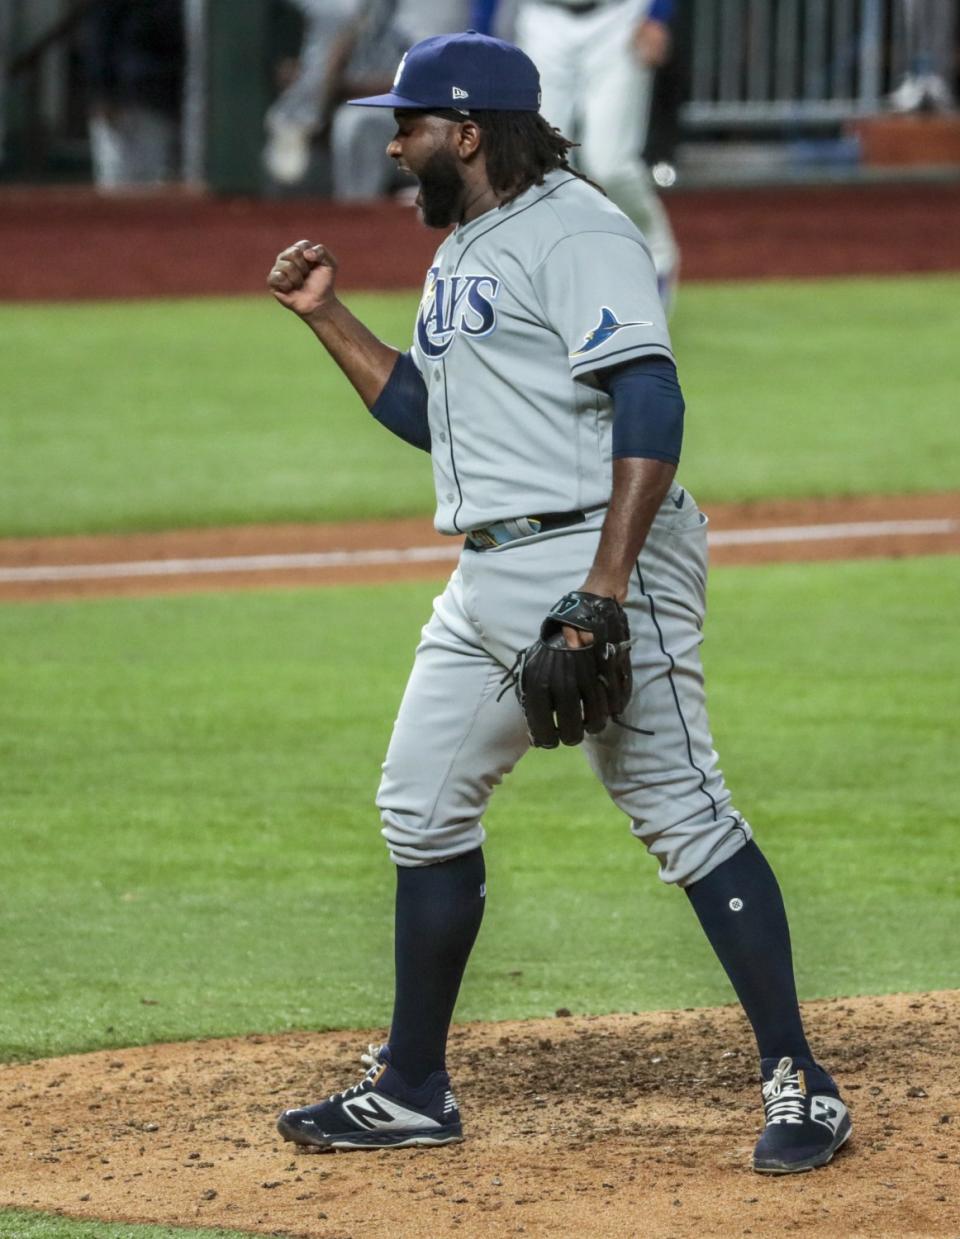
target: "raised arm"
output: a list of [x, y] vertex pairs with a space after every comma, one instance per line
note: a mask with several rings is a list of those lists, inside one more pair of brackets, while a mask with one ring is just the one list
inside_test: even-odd
[[399, 351], [381, 342], [336, 296], [335, 284], [337, 261], [333, 254], [322, 245], [303, 240], [279, 253], [266, 283], [277, 301], [304, 321], [344, 373], [368, 408], [372, 408], [382, 393], [400, 356]]

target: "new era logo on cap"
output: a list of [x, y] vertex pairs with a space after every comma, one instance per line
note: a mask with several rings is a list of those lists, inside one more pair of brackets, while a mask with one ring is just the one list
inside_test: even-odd
[[401, 60], [391, 92], [348, 101], [354, 105], [414, 110], [449, 108], [452, 100], [461, 106], [468, 100], [471, 109], [506, 111], [538, 111], [540, 102], [539, 75], [533, 62], [514, 44], [469, 30], [463, 33], [430, 38], [413, 45]]

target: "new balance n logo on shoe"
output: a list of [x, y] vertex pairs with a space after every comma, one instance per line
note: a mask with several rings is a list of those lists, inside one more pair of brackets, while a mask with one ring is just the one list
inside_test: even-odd
[[369, 1094], [360, 1099], [343, 1103], [343, 1108], [351, 1120], [367, 1130], [382, 1129], [419, 1131], [436, 1128], [441, 1125], [429, 1116], [404, 1106], [382, 1093], [378, 1093], [375, 1097]]
[[363, 1100], [350, 1104], [344, 1107], [353, 1119], [359, 1124], [370, 1129], [382, 1124], [392, 1122], [394, 1116], [381, 1106], [375, 1098], [369, 1096]]
[[812, 1100], [811, 1119], [829, 1128], [831, 1132], [835, 1134], [847, 1109], [839, 1099], [829, 1096], [818, 1096]]

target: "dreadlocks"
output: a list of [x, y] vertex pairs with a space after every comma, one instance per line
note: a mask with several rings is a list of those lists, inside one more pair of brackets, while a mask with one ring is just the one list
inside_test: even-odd
[[455, 122], [464, 120], [468, 116], [481, 128], [487, 175], [491, 186], [498, 194], [503, 194], [501, 205], [509, 203], [532, 186], [543, 184], [544, 176], [552, 170], [566, 171], [591, 185], [603, 194], [603, 188], [569, 165], [568, 153], [578, 145], [549, 124], [539, 113], [497, 110], [472, 110], [468, 113], [448, 108], [429, 109], [432, 114]]
[[509, 203], [533, 185], [542, 185], [546, 174], [554, 170], [563, 170], [586, 181], [602, 192], [601, 188], [570, 166], [567, 154], [578, 145], [552, 126], [538, 113], [531, 112], [479, 110], [469, 113], [482, 130], [482, 146], [485, 156], [487, 177], [493, 190], [504, 195], [501, 204]]

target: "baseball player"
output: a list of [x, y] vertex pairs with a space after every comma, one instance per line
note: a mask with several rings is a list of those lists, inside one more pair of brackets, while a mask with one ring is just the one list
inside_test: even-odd
[[532, 745], [580, 744], [592, 768], [659, 865], [660, 878], [684, 889], [750, 1020], [758, 1042], [766, 1123], [753, 1157], [756, 1170], [785, 1174], [825, 1164], [850, 1134], [850, 1120], [833, 1079], [811, 1056], [798, 1009], [786, 918], [777, 882], [728, 792], [710, 739], [699, 650], [705, 606], [706, 518], [676, 480], [684, 407], [650, 252], [632, 221], [567, 163], [571, 143], [540, 118], [538, 70], [525, 54], [507, 42], [470, 32], [424, 40], [405, 54], [391, 92], [354, 103], [394, 109], [397, 128], [387, 153], [418, 179], [426, 225], [453, 229], [441, 243], [426, 279], [410, 350], [402, 354], [377, 339], [336, 297], [336, 259], [323, 245], [303, 240], [280, 253], [267, 281], [276, 299], [303, 318], [383, 425], [433, 458], [439, 530], [464, 542], [460, 560], [425, 627], [386, 756], [377, 802], [396, 874], [395, 1001], [389, 1041], [369, 1048], [363, 1080], [319, 1103], [283, 1112], [277, 1126], [286, 1140], [326, 1150], [441, 1144], [462, 1139], [461, 1118], [444, 1062], [447, 1034], [465, 965], [480, 926], [486, 894], [483, 815], [493, 789]]

